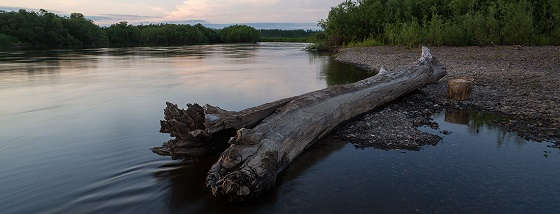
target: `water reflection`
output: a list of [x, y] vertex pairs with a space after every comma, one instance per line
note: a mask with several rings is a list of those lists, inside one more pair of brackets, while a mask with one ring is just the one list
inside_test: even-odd
[[448, 122], [457, 124], [461, 124], [468, 125], [470, 121], [469, 115], [470, 116], [469, 112], [465, 111], [460, 111], [446, 110], [445, 113], [445, 121]]
[[288, 43], [264, 43], [258, 44], [208, 45], [177, 47], [159, 47], [111, 48], [79, 50], [21, 51], [0, 52], [0, 94], [2, 98], [0, 112], [0, 207], [1, 213], [32, 213], [42, 210], [58, 213], [85, 212], [131, 212], [138, 211], [171, 212], [177, 207], [183, 210], [197, 210], [202, 213], [206, 210], [227, 209], [227, 206], [217, 206], [213, 200], [207, 200], [203, 187], [206, 170], [213, 161], [201, 164], [186, 164], [158, 158], [147, 149], [166, 140], [168, 136], [158, 133], [164, 102], [171, 101], [183, 105], [187, 102], [209, 103], [231, 110], [237, 110], [327, 87], [333, 84], [360, 80], [344, 79], [326, 82], [337, 67], [342, 73], [351, 70], [350, 65], [332, 66], [333, 62], [325, 55], [311, 56], [316, 61], [310, 62], [309, 53], [304, 50], [306, 44]]
[[[503, 118], [494, 113], [477, 111], [459, 110], [450, 110], [448, 109], [443, 112], [435, 115], [438, 117], [444, 117], [444, 122], [455, 124], [459, 124], [467, 126], [469, 134], [474, 135], [479, 135], [481, 131], [494, 133], [496, 136], [496, 142], [498, 147], [504, 144], [504, 142], [514, 142], [517, 144], [524, 144], [528, 142], [519, 136], [515, 133], [510, 132], [496, 125], [496, 121], [503, 120]], [[441, 128], [445, 129], [445, 125]]]
[[336, 85], [352, 83], [369, 77], [375, 74], [373, 71], [365, 71], [361, 68], [351, 65], [343, 63], [336, 62], [335, 58], [328, 57], [324, 57], [327, 55], [321, 54], [310, 54], [309, 59], [310, 63], [317, 63], [321, 64], [321, 69], [320, 76], [321, 74], [321, 79], [325, 79], [328, 86], [332, 86]]
[[217, 157], [210, 157], [210, 158], [199, 160], [192, 162], [187, 161], [167, 164], [159, 166], [159, 170], [153, 173], [153, 176], [158, 180], [157, 184], [163, 184], [163, 187], [161, 191], [165, 193], [165, 201], [170, 204], [166, 210], [171, 213], [181, 211], [188, 211], [188, 213], [200, 213], [205, 210], [211, 210], [213, 202], [205, 187], [205, 181], [207, 173], [211, 166], [217, 159]]
[[[226, 201], [222, 201], [212, 198], [209, 192], [204, 188], [207, 171], [217, 159], [217, 157], [212, 157], [196, 161], [175, 162], [160, 166], [160, 170], [153, 173], [153, 176], [161, 181], [157, 183], [169, 183], [164, 189], [168, 198], [167, 200], [170, 204], [169, 213], [207, 213], [211, 212], [224, 213], [268, 213], [272, 210], [276, 210], [281, 200], [285, 200], [284, 194], [296, 194], [299, 190], [292, 187], [294, 183], [308, 172], [308, 170], [327, 158], [333, 153], [342, 149], [346, 146], [346, 142], [343, 142], [331, 137], [328, 137], [312, 146], [309, 151], [304, 153], [293, 162], [289, 168], [280, 175], [278, 183], [282, 188], [273, 190], [258, 198], [253, 201], [237, 204], [232, 204]], [[284, 207], [280, 210], [290, 209], [290, 207]]]

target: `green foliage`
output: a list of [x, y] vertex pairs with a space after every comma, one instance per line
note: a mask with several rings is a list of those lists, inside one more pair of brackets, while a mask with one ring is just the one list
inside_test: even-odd
[[72, 13], [69, 18], [64, 19], [64, 25], [70, 35], [77, 40], [76, 42], [78, 43], [77, 47], [83, 47], [87, 48], [92, 47], [103, 47], [108, 45], [108, 41], [106, 36], [101, 28], [100, 28], [91, 21], [86, 19], [82, 14], [78, 13]]
[[306, 50], [310, 51], [319, 52], [327, 52], [331, 50], [329, 45], [325, 42], [327, 41], [318, 41], [306, 47]]
[[419, 44], [422, 38], [420, 25], [414, 18], [412, 21], [400, 23], [392, 24], [387, 24], [385, 34], [385, 38], [391, 43], [389, 44], [401, 45], [409, 47], [413, 47]]
[[37, 12], [31, 12], [24, 10], [16, 12], [8, 12], [0, 11], [0, 48], [20, 47], [39, 48], [84, 48], [109, 47], [142, 46], [155, 45], [162, 46], [200, 44], [230, 42], [256, 42], [259, 38], [259, 32], [252, 27], [239, 25], [229, 27], [222, 30], [211, 29], [198, 24], [193, 26], [189, 25], [162, 24], [154, 25], [130, 25], [126, 22], [117, 23], [107, 27], [99, 27], [79, 13], [74, 13], [67, 17], [62, 17], [44, 10]]
[[12, 48], [16, 47], [17, 42], [18, 42], [16, 38], [5, 34], [0, 33], [0, 48]]
[[262, 38], [298, 38], [309, 37], [314, 35], [319, 32], [318, 31], [306, 30], [291, 30], [271, 29], [261, 29], [257, 31], [259, 31]]
[[217, 43], [222, 42], [220, 36], [219, 32], [213, 29], [208, 28], [199, 23], [200, 24], [196, 24], [194, 27], [203, 34], [205, 38], [207, 43]]
[[98, 47], [106, 45], [106, 41], [101, 29], [90, 21], [85, 19], [82, 14], [72, 14], [71, 17], [61, 17], [41, 9], [39, 12], [29, 12], [25, 10], [20, 10], [17, 12], [6, 12], [0, 11], [0, 33], [16, 38], [26, 46], [37, 48], [63, 48], [67, 47], [74, 48], [81, 48]]
[[222, 29], [221, 31], [220, 29], [220, 37], [223, 42], [230, 43], [240, 43], [249, 42], [254, 43], [259, 41], [260, 37], [260, 32], [255, 29], [251, 27], [243, 25], [234, 25]]
[[[366, 21], [368, 17], [362, 15], [367, 15], [358, 10], [358, 4], [352, 1], [346, 1], [336, 7], [332, 8], [327, 19], [320, 22], [320, 26], [328, 33], [327, 41], [329, 45], [340, 45], [344, 43], [355, 41], [360, 41], [365, 39], [365, 37], [360, 38], [355, 37], [363, 34], [357, 31], [368, 31], [368, 26], [361, 26], [361, 22]], [[370, 35], [369, 31], [367, 35]]]
[[312, 37], [298, 37], [294, 38], [286, 37], [261, 37], [259, 41], [262, 42], [290, 42], [305, 43], [309, 43], [313, 42]]
[[425, 20], [424, 22], [426, 27], [424, 29], [426, 34], [425, 37], [425, 42], [438, 46], [442, 45], [444, 42], [444, 37], [445, 25], [444, 21], [441, 17], [441, 16], [437, 14], [437, 13], [434, 6], [433, 9], [432, 17], [430, 21]]
[[306, 49], [310, 51], [322, 52], [325, 51], [330, 51], [330, 47], [328, 43], [327, 42], [327, 37], [326, 33], [321, 31], [316, 33], [312, 36], [311, 41], [314, 44], [309, 45]]
[[320, 25], [326, 33], [325, 41], [331, 46], [338, 46], [346, 44], [356, 44], [367, 40], [382, 41], [386, 44], [393, 45], [401, 45], [410, 47], [424, 44], [437, 45], [507, 45], [514, 44], [537, 45], [560, 44], [560, 0], [420, 0], [360, 0], [354, 1], [348, 0], [332, 8], [327, 18], [321, 21]]
[[500, 34], [501, 34], [500, 30], [500, 22], [496, 19], [497, 13], [496, 9], [493, 7], [489, 7], [485, 14], [480, 12], [476, 13], [473, 17], [472, 26], [472, 40], [473, 44], [480, 45], [488, 45], [499, 44], [501, 43]]
[[309, 42], [313, 42], [315, 35], [319, 33], [319, 31], [305, 30], [286, 30], [274, 29], [266, 30], [262, 29], [259, 30], [261, 37], [260, 41], [269, 42], [303, 42], [307, 43]]
[[188, 25], [165, 24], [151, 25], [141, 25], [137, 26], [131, 25], [125, 22], [119, 22], [121, 23], [114, 24], [104, 29], [108, 38], [109, 42], [112, 46], [140, 46], [157, 45], [161, 46], [180, 45], [202, 44], [209, 43], [217, 43], [221, 42], [219, 33], [215, 30], [207, 28], [199, 24], [194, 26]]
[[348, 48], [355, 47], [363, 47], [376, 46], [380, 46], [384, 44], [384, 43], [377, 40], [373, 37], [371, 37], [359, 42], [350, 42], [343, 46]]
[[503, 35], [503, 44], [530, 44], [533, 34], [533, 17], [531, 13], [531, 7], [527, 1], [523, 0], [517, 3], [510, 3], [505, 6], [504, 26], [502, 31]]

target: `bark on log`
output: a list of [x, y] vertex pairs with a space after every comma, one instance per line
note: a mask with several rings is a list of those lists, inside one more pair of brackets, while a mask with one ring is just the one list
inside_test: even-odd
[[179, 148], [181, 153], [190, 155], [189, 148], [206, 148], [217, 143], [210, 140], [217, 133], [227, 130], [237, 130], [237, 134], [228, 141], [230, 145], [221, 155], [219, 160], [210, 169], [207, 179], [207, 186], [214, 196], [221, 197], [234, 201], [246, 200], [259, 195], [275, 186], [277, 175], [284, 169], [302, 152], [341, 123], [391, 101], [430, 83], [436, 82], [446, 75], [445, 67], [432, 56], [428, 48], [422, 47], [422, 57], [413, 65], [400, 67], [391, 73], [382, 68], [377, 75], [353, 84], [332, 87], [279, 101], [239, 112], [228, 112], [212, 106], [201, 107], [193, 104], [186, 110], [179, 110], [172, 104], [168, 104], [165, 115], [166, 121], [162, 121], [162, 132], [170, 133], [176, 138], [155, 151], [164, 151], [160, 154], [171, 155], [178, 154]]
[[472, 91], [472, 81], [467, 80], [463, 79], [454, 79], [448, 81], [448, 95], [450, 99], [461, 100], [465, 100], [470, 98]]

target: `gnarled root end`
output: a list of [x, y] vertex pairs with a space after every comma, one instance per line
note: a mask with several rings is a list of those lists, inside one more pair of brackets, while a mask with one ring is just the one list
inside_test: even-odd
[[[225, 132], [223, 133], [214, 135], [214, 133], [210, 134], [206, 128], [207, 118], [206, 109], [197, 104], [187, 104], [187, 109], [179, 109], [177, 105], [167, 102], [164, 111], [164, 120], [160, 121], [161, 126], [160, 133], [168, 133], [175, 138], [166, 142], [160, 147], [155, 147], [150, 150], [159, 155], [170, 156], [174, 158], [199, 157], [206, 155], [225, 146], [225, 140], [219, 140], [215, 138], [225, 137], [226, 139], [234, 134], [234, 131], [220, 130]], [[216, 111], [217, 107], [212, 107], [212, 111]], [[223, 145], [218, 145], [220, 141]]]
[[164, 112], [165, 117], [161, 124], [161, 132], [170, 134], [174, 139], [170, 140], [159, 147], [152, 148], [153, 152], [160, 155], [171, 156], [175, 158], [199, 157], [211, 153], [223, 151], [227, 145], [228, 139], [236, 134], [237, 129], [240, 137], [245, 135], [241, 134], [246, 131], [246, 129], [254, 126], [271, 114], [294, 98], [292, 97], [248, 109], [238, 112], [224, 110], [220, 108], [208, 105], [202, 107], [197, 104], [188, 104], [185, 110], [179, 109], [177, 105], [167, 102]]

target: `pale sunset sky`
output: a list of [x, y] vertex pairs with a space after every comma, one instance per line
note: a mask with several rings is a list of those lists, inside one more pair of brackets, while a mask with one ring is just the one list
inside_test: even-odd
[[41, 9], [64, 12], [78, 12], [88, 16], [111, 14], [136, 15], [143, 16], [153, 16], [152, 21], [203, 20], [213, 23], [235, 23], [258, 22], [315, 22], [325, 18], [328, 14], [329, 9], [345, 0], [163, 0], [51, 0], [2, 0], [0, 6]]

